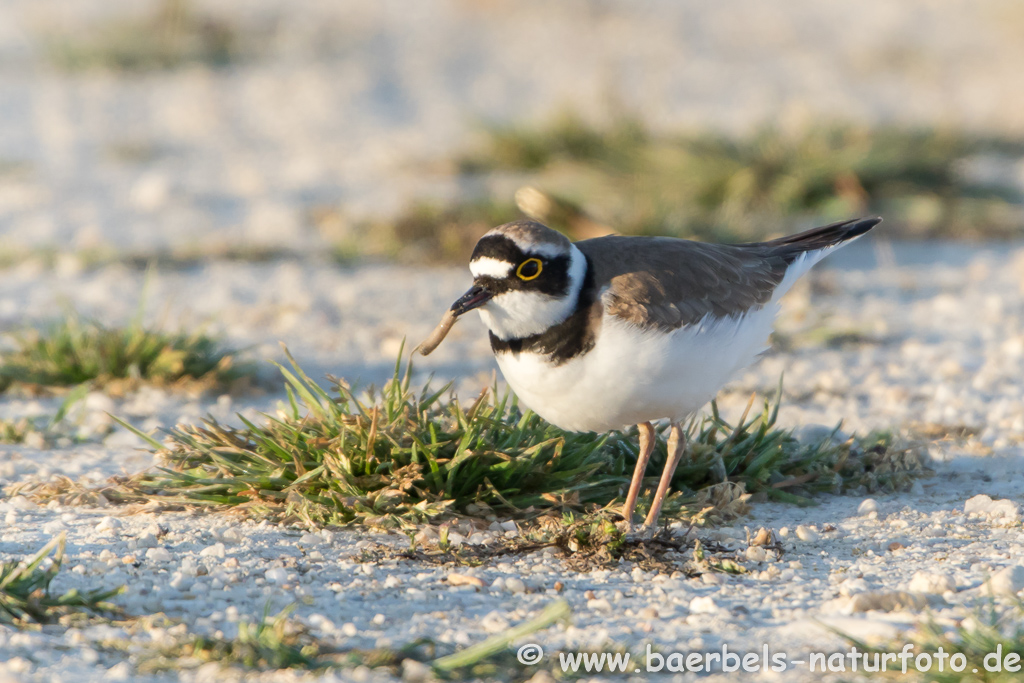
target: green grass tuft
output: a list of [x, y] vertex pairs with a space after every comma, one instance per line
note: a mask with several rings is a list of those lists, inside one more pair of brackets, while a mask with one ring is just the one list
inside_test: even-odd
[[[108, 498], [126, 500], [152, 497], [165, 502], [287, 510], [310, 524], [359, 522], [372, 525], [399, 526], [449, 515], [509, 515], [528, 518], [549, 511], [594, 510], [618, 500], [627, 484], [637, 455], [636, 433], [566, 433], [519, 407], [508, 393], [484, 391], [468, 406], [447, 395], [449, 388], [412, 390], [409, 367], [397, 362], [394, 376], [379, 393], [371, 389], [363, 399], [341, 380], [334, 380], [334, 395], [317, 386], [292, 360], [291, 369], [282, 367], [290, 404], [258, 425], [244, 420], [244, 429], [236, 430], [209, 419], [200, 427], [180, 426], [168, 432], [163, 443], [137, 431], [167, 461], [167, 467], [120, 484], [119, 493], [103, 491]], [[902, 488], [923, 471], [920, 456], [893, 447], [889, 438], [803, 445], [775, 424], [779, 406], [766, 402], [761, 415], [731, 425], [716, 412], [691, 424], [688, 452], [675, 477], [669, 511], [685, 507], [692, 513], [737, 505], [753, 494], [804, 505], [815, 491], [839, 491], [852, 487], [869, 490]], [[656, 483], [667, 447], [660, 438], [647, 481]]]
[[245, 376], [252, 368], [237, 363], [235, 353], [221, 347], [216, 340], [201, 334], [173, 334], [147, 329], [137, 321], [124, 328], [112, 328], [71, 314], [44, 331], [32, 330], [14, 335], [14, 350], [0, 354], [0, 390], [5, 390], [16, 384], [49, 387], [67, 387], [89, 382], [99, 385], [126, 384], [130, 386], [144, 381], [163, 385], [192, 381], [211, 386], [225, 386]]
[[[21, 627], [28, 624], [45, 624], [57, 622], [63, 617], [80, 613], [107, 614], [120, 612], [119, 607], [109, 602], [110, 598], [120, 595], [124, 590], [124, 586], [111, 590], [94, 590], [83, 593], [76, 589], [72, 589], [58, 596], [51, 595], [50, 586], [59, 571], [63, 560], [66, 536], [62, 534], [52, 540], [33, 557], [22, 562], [5, 562], [0, 565], [0, 623]], [[41, 568], [53, 552], [52, 560], [47, 568]]]

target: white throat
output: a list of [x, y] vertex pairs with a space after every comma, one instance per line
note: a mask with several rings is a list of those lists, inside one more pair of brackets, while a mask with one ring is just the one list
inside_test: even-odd
[[509, 291], [496, 296], [484, 306], [478, 309], [483, 322], [496, 337], [505, 341], [539, 334], [567, 319], [573, 313], [586, 273], [587, 264], [585, 256], [574, 245], [570, 245], [569, 286], [566, 295], [556, 297], [537, 292]]

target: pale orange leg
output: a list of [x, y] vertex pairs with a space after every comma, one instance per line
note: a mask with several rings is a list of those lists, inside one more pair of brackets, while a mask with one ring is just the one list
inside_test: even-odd
[[672, 424], [670, 436], [668, 442], [668, 456], [650, 511], [643, 525], [652, 528], [656, 526], [662, 507], [676, 469], [684, 452], [686, 439], [682, 426], [678, 424]]
[[635, 505], [639, 495], [645, 470], [656, 443], [654, 426], [649, 422], [638, 424], [639, 436], [639, 453], [624, 508], [623, 514], [626, 521], [632, 524]]

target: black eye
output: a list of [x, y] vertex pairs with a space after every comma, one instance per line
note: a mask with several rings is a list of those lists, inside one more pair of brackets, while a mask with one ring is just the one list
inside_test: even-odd
[[533, 280], [541, 274], [543, 267], [540, 259], [534, 258], [530, 258], [521, 263], [517, 269], [516, 273], [519, 278], [525, 281]]

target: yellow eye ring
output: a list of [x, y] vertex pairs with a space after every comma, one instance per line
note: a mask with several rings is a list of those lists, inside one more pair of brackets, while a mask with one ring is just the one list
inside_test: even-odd
[[[543, 269], [542, 262], [540, 259], [534, 258], [530, 258], [521, 263], [518, 267], [516, 273], [521, 280], [528, 281], [535, 279], [540, 275]], [[524, 275], [524, 268], [532, 264], [536, 264], [536, 271], [531, 275]]]

